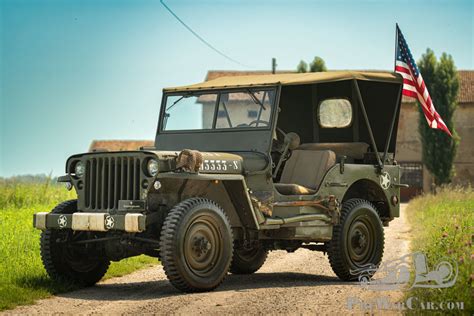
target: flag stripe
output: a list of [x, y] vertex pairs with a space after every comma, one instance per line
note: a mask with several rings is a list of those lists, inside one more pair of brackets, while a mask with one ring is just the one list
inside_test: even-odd
[[418, 94], [414, 92], [409, 90], [403, 89], [402, 93], [403, 95], [417, 99], [418, 95]]
[[403, 89], [413, 91], [415, 93], [417, 93], [416, 87], [412, 86], [414, 85], [404, 84], [403, 87]]
[[409, 69], [404, 67], [398, 66], [395, 67], [396, 72], [406, 73], [406, 74], [410, 75], [410, 73]]

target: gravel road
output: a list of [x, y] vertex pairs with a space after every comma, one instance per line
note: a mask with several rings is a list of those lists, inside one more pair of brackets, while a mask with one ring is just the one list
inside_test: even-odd
[[[213, 292], [193, 294], [183, 294], [174, 289], [167, 280], [161, 266], [141, 270], [123, 277], [106, 280], [93, 287], [59, 295], [51, 298], [38, 301], [35, 305], [21, 307], [5, 313], [49, 314], [53, 313], [68, 314], [122, 314], [126, 313], [155, 314], [219, 314], [278, 313], [305, 314], [362, 313], [361, 306], [356, 304], [350, 310], [348, 303], [353, 297], [367, 302], [382, 296], [387, 297], [393, 302], [398, 301], [403, 293], [396, 291], [377, 292], [364, 289], [357, 282], [347, 283], [339, 281], [330, 268], [327, 257], [322, 253], [302, 249], [290, 254], [283, 251], [271, 252], [267, 261], [257, 273], [247, 276], [229, 275], [221, 286]], [[410, 231], [406, 223], [405, 210], [406, 205], [402, 205], [401, 217], [393, 221], [385, 231], [386, 236], [384, 261], [398, 258], [408, 252]]]

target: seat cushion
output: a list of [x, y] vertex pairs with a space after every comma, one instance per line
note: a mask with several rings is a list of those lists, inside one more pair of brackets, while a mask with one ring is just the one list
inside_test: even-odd
[[293, 184], [276, 183], [275, 186], [276, 190], [281, 194], [286, 195], [308, 195], [315, 194], [316, 192], [317, 191], [300, 185], [294, 184]]
[[301, 144], [298, 148], [298, 150], [330, 150], [334, 152], [338, 156], [346, 156], [351, 157], [355, 159], [363, 159], [365, 154], [370, 146], [366, 143], [362, 142], [348, 142], [346, 143], [309, 143]]

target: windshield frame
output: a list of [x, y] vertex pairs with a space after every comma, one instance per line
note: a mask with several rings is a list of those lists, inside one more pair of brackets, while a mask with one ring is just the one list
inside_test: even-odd
[[[158, 125], [158, 134], [171, 134], [194, 133], [205, 133], [247, 131], [269, 130], [273, 128], [273, 122], [275, 118], [279, 92], [278, 86], [267, 86], [259, 87], [253, 86], [251, 87], [244, 87], [224, 89], [210, 89], [194, 91], [183, 91], [163, 92]], [[242, 93], [249, 94], [249, 91], [254, 94], [260, 91], [273, 91], [274, 93], [270, 116], [268, 126], [244, 127], [219, 128], [215, 127], [215, 124], [219, 110], [221, 94], [230, 93]], [[215, 94], [217, 95], [215, 104], [212, 128], [202, 129], [192, 129], [170, 130], [166, 130], [164, 129], [166, 117], [165, 116], [167, 104], [166, 104], [168, 96], [184, 96], [188, 95], [195, 96], [203, 95], [206, 94]], [[256, 103], [254, 104], [261, 106], [260, 104]]]

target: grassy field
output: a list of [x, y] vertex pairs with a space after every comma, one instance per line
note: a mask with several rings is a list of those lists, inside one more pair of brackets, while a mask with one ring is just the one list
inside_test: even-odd
[[[0, 310], [8, 309], [18, 305], [31, 303], [40, 298], [75, 289], [72, 285], [56, 283], [49, 279], [42, 265], [39, 254], [39, 240], [40, 232], [32, 227], [32, 215], [37, 212], [48, 212], [59, 202], [75, 198], [75, 193], [68, 191], [62, 186], [54, 184], [50, 181], [34, 184], [0, 179]], [[123, 260], [117, 263], [113, 263], [107, 273], [106, 278], [127, 274], [137, 269], [157, 263], [157, 259], [141, 256]]]
[[430, 302], [464, 302], [464, 312], [474, 313], [474, 255], [472, 244], [474, 237], [474, 193], [472, 189], [446, 188], [441, 190], [435, 195], [425, 195], [412, 200], [408, 206], [407, 213], [413, 229], [412, 251], [421, 251], [427, 254], [429, 267], [433, 267], [439, 262], [446, 260], [457, 263], [459, 270], [457, 281], [452, 288], [428, 289], [421, 288], [409, 290], [406, 297], [416, 297], [419, 301]]

